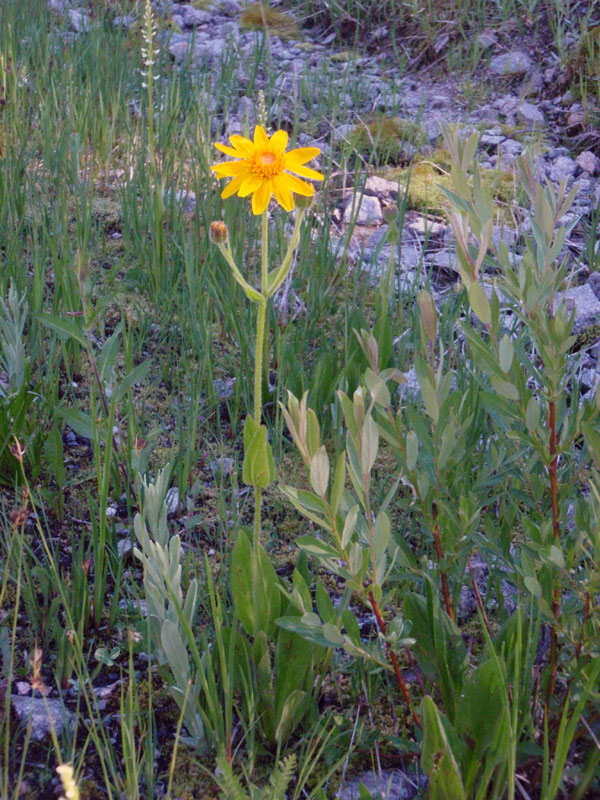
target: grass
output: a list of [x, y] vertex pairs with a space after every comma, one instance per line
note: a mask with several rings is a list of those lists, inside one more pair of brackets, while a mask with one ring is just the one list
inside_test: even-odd
[[[419, 287], [384, 297], [361, 269], [351, 269], [345, 240], [333, 224], [344, 188], [361, 186], [374, 168], [409, 188], [399, 212], [445, 213], [448, 195], [422, 189], [434, 172], [446, 190], [457, 186], [448, 149], [428, 153], [418, 124], [401, 117], [401, 97], [391, 88], [386, 115], [368, 106], [369, 84], [358, 59], [379, 47], [402, 67], [443, 68], [434, 42], [447, 34], [450, 68], [463, 63], [471, 81], [480, 65], [472, 34], [483, 27], [562, 42], [565, 27], [575, 23], [554, 2], [461, 0], [449, 10], [430, 0], [419, 15], [407, 3], [317, 2], [245, 5], [239, 23], [297, 43], [303, 30], [336, 34], [332, 60], [290, 74], [278, 72], [259, 36], [250, 55], [231, 49], [210, 67], [193, 70], [169, 58], [167, 20], [157, 20], [155, 77], [149, 94], [140, 49], [144, 40], [141, 4], [93, 2], [91, 30], [77, 38], [43, 0], [0, 5], [0, 713], [0, 798], [55, 796], [58, 764], [72, 763], [81, 798], [219, 797], [217, 762], [232, 766], [239, 796], [285, 789], [279, 764], [295, 752], [298, 760], [286, 796], [322, 800], [367, 768], [403, 764], [418, 785], [420, 752], [428, 749], [435, 724], [416, 725], [422, 697], [431, 694], [451, 733], [449, 747], [466, 786], [478, 763], [490, 768], [490, 798], [532, 785], [541, 798], [595, 796], [600, 783], [592, 730], [598, 713], [597, 688], [586, 683], [597, 658], [598, 623], [593, 601], [597, 579], [597, 423], [590, 406], [573, 422], [564, 397], [570, 366], [557, 364], [562, 392], [527, 388], [546, 380], [534, 356], [536, 331], [514, 329], [524, 379], [506, 369], [509, 345], [501, 345], [501, 380], [488, 374], [490, 337], [477, 344], [465, 290], [439, 301], [435, 325]], [[268, 618], [263, 629], [251, 629], [240, 588], [240, 529], [252, 525], [255, 504], [242, 475], [245, 417], [251, 412], [256, 316], [209, 236], [210, 222], [224, 218], [246, 278], [259, 285], [261, 226], [241, 197], [224, 202], [210, 168], [240, 100], [240, 86], [253, 99], [260, 87], [296, 146], [324, 146], [318, 167], [327, 177], [306, 220], [285, 298], [269, 306], [263, 416], [277, 469], [277, 481], [263, 493], [263, 572], [285, 618], [298, 627], [300, 599], [330, 627], [304, 640]], [[368, 408], [381, 433], [365, 491], [347, 479], [338, 515], [368, 504], [351, 542], [361, 549], [368, 540], [381, 565], [355, 583], [335, 572], [342, 560], [306, 556], [319, 526], [281, 492], [282, 485], [313, 492], [317, 471], [298, 453], [279, 402], [308, 391], [323, 450], [332, 469], [345, 449], [350, 467], [368, 431], [352, 442], [349, 410], [362, 421], [360, 386], [367, 398], [387, 379], [393, 427], [379, 406]], [[10, 706], [19, 681], [33, 685], [32, 700], [62, 699], [76, 722], [38, 742]], [[480, 693], [501, 706], [499, 740], [511, 743], [518, 776], [490, 747], [469, 762]], [[163, 632], [142, 611], [152, 599], [150, 575], [138, 512], [171, 567], [158, 602], [170, 623]], [[473, 591], [467, 564], [478, 553], [489, 567], [481, 588], [493, 643], [483, 620], [451, 621], [462, 591]], [[288, 216], [278, 207], [269, 223], [271, 267], [281, 262], [289, 237]], [[513, 176], [485, 170], [481, 181], [502, 206], [514, 200]], [[566, 444], [554, 473], [546, 413], [555, 398]], [[397, 395], [385, 370], [408, 372], [416, 362], [422, 396]], [[509, 381], [540, 403], [517, 419], [501, 400]], [[544, 737], [544, 718], [560, 743], [567, 741], [566, 720], [574, 720], [573, 745], [562, 767]], [[514, 608], [490, 601], [503, 593], [504, 582], [539, 627], [516, 628]], [[177, 489], [159, 532], [163, 500], [149, 487], [168, 463], [168, 487]], [[596, 55], [591, 16], [573, 77]], [[412, 717], [388, 659], [397, 652], [412, 704]], [[114, 15], [132, 12], [139, 21], [129, 32], [113, 25]], [[192, 623], [175, 598], [179, 580], [182, 597], [196, 597]], [[547, 528], [558, 496], [561, 541]], [[407, 142], [425, 155], [407, 166], [403, 159]], [[487, 254], [484, 269], [503, 275], [498, 255]], [[402, 240], [390, 255], [394, 274], [402, 268]], [[462, 694], [476, 701], [461, 714], [454, 711]], [[301, 685], [315, 690], [302, 706], [295, 692]], [[543, 653], [543, 630], [560, 656]], [[343, 124], [353, 125], [344, 143], [333, 133]], [[367, 588], [381, 584], [382, 596], [369, 600]], [[177, 197], [195, 195], [191, 212]], [[388, 628], [375, 630], [376, 607]], [[566, 610], [556, 617], [556, 591]], [[432, 391], [440, 408], [434, 424]]]

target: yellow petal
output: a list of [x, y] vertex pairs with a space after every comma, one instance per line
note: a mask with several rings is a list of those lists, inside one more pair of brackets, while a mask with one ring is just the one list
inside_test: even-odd
[[237, 176], [225, 187], [221, 194], [221, 198], [226, 199], [234, 194], [238, 191], [242, 184], [244, 179], [243, 176]]
[[290, 174], [283, 175], [280, 180], [285, 181], [285, 185], [292, 191], [303, 196], [313, 196], [314, 192], [314, 187], [310, 185]]
[[258, 189], [265, 180], [263, 177], [250, 173], [244, 176], [244, 180], [239, 192], [240, 197], [245, 197]]
[[270, 147], [274, 149], [278, 152], [283, 153], [287, 147], [288, 141], [288, 135], [286, 131], [282, 130], [277, 130], [273, 135], [270, 140]]
[[239, 161], [235, 162], [229, 162], [215, 165], [210, 168], [220, 177], [231, 177], [248, 173], [248, 168], [245, 161]]
[[255, 149], [253, 142], [245, 137], [235, 134], [230, 136], [230, 140], [233, 145], [235, 149], [241, 152], [246, 156], [250, 155], [254, 153]]
[[294, 201], [292, 193], [290, 189], [286, 184], [284, 176], [279, 176], [273, 180], [273, 194], [277, 202], [287, 211], [292, 211], [294, 207]]
[[287, 165], [287, 169], [305, 178], [316, 180], [324, 180], [324, 175], [310, 168], [304, 166], [298, 165]]
[[303, 164], [320, 154], [320, 149], [315, 147], [305, 147], [292, 150], [286, 153], [286, 163], [291, 164]]
[[262, 214], [267, 209], [272, 192], [272, 186], [271, 181], [264, 181], [260, 187], [254, 192], [252, 199], [252, 208], [253, 214], [258, 215]]
[[254, 138], [254, 146], [262, 150], [268, 147], [269, 141], [268, 137], [263, 127], [258, 124], [255, 129]]
[[223, 145], [219, 143], [215, 143], [214, 145], [217, 149], [226, 154], [234, 157], [239, 159], [243, 155], [242, 151], [232, 148], [226, 145]]

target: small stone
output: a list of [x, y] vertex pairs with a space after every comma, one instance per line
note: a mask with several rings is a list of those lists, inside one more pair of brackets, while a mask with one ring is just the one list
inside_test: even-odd
[[595, 154], [590, 151], [584, 151], [579, 154], [576, 160], [576, 164], [585, 172], [592, 176], [600, 174], [600, 159]]
[[379, 225], [383, 220], [381, 205], [377, 197], [366, 195], [351, 197], [344, 210], [343, 221], [348, 224], [355, 219], [356, 223], [360, 225]]
[[532, 129], [541, 126], [545, 124], [545, 118], [543, 113], [537, 106], [525, 101], [517, 108], [517, 115], [520, 122], [522, 124], [529, 129]]
[[489, 66], [490, 72], [496, 75], [507, 77], [522, 75], [530, 71], [532, 67], [532, 62], [529, 56], [521, 51], [515, 50], [506, 54], [500, 55], [492, 59]]
[[28, 682], [24, 681], [17, 681], [16, 686], [17, 692], [19, 696], [28, 696], [31, 690], [31, 686]]
[[29, 720], [31, 717], [31, 736], [34, 740], [41, 741], [47, 737], [53, 728], [59, 737], [67, 725], [72, 726], [74, 714], [66, 709], [61, 701], [55, 699], [26, 697], [21, 697], [17, 695], [11, 695], [12, 708], [25, 725], [29, 724]]
[[573, 176], [577, 169], [577, 165], [575, 161], [568, 156], [559, 156], [553, 163], [549, 171], [549, 175], [550, 179], [556, 182], [559, 182], [566, 178]]

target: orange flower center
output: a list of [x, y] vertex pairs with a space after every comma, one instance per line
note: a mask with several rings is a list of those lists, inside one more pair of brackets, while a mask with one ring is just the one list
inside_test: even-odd
[[255, 152], [248, 160], [248, 165], [250, 170], [253, 174], [257, 175], [266, 180], [272, 179], [274, 177], [283, 173], [285, 169], [284, 160], [282, 156], [271, 152]]

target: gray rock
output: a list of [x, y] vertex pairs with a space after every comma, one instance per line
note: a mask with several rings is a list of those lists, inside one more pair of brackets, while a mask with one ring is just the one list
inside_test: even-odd
[[491, 73], [497, 75], [504, 77], [509, 77], [523, 75], [531, 70], [532, 66], [531, 58], [524, 52], [517, 50], [501, 55], [497, 56], [491, 60], [489, 67]]
[[564, 155], [555, 159], [550, 168], [548, 173], [551, 180], [559, 182], [566, 178], [573, 176], [577, 169], [577, 164], [571, 157]]
[[576, 160], [576, 164], [585, 172], [592, 176], [600, 174], [600, 159], [595, 154], [590, 151], [584, 151], [579, 154]]
[[488, 30], [484, 30], [478, 35], [477, 40], [478, 46], [483, 49], [486, 50], [498, 44], [498, 40], [496, 35], [492, 31]]
[[522, 143], [516, 140], [512, 139], [505, 139], [499, 144], [499, 149], [502, 155], [507, 155], [514, 156], [522, 154], [524, 147]]
[[517, 115], [520, 122], [522, 124], [529, 129], [537, 128], [545, 124], [545, 118], [543, 113], [537, 106], [525, 101], [517, 108]]
[[377, 197], [366, 195], [360, 196], [356, 195], [350, 198], [344, 210], [343, 221], [348, 224], [356, 217], [356, 223], [360, 225], [375, 225], [379, 224], [383, 221], [381, 205]]
[[[415, 776], [410, 779], [403, 773], [391, 770], [383, 770], [381, 775], [375, 775], [371, 772], [365, 773], [354, 779], [341, 789], [336, 796], [336, 800], [360, 800], [360, 784], [362, 783], [370, 793], [372, 797], [384, 800], [412, 800], [416, 795], [420, 787], [414, 780]], [[423, 779], [425, 777], [420, 775], [419, 778]]]
[[579, 334], [592, 325], [597, 324], [600, 319], [600, 301], [597, 297], [589, 284], [573, 287], [556, 295], [554, 308], [557, 308], [560, 302], [564, 299], [569, 314], [575, 311], [575, 317], [573, 329], [573, 334]]
[[90, 31], [90, 19], [89, 15], [84, 13], [81, 9], [69, 9], [68, 14], [73, 28], [77, 33]]
[[66, 708], [60, 700], [34, 697], [21, 697], [17, 695], [11, 695], [11, 705], [18, 717], [27, 725], [31, 718], [31, 735], [34, 740], [41, 741], [48, 736], [53, 728], [59, 737], [67, 725], [73, 727], [74, 714]]
[[372, 195], [387, 201], [396, 200], [398, 196], [398, 183], [376, 176], [370, 176], [366, 181], [364, 191], [365, 195]]
[[183, 21], [179, 24], [184, 28], [190, 28], [210, 22], [214, 15], [207, 11], [198, 9], [191, 5], [186, 4], [184, 5], [178, 5], [176, 11], [177, 16]]

